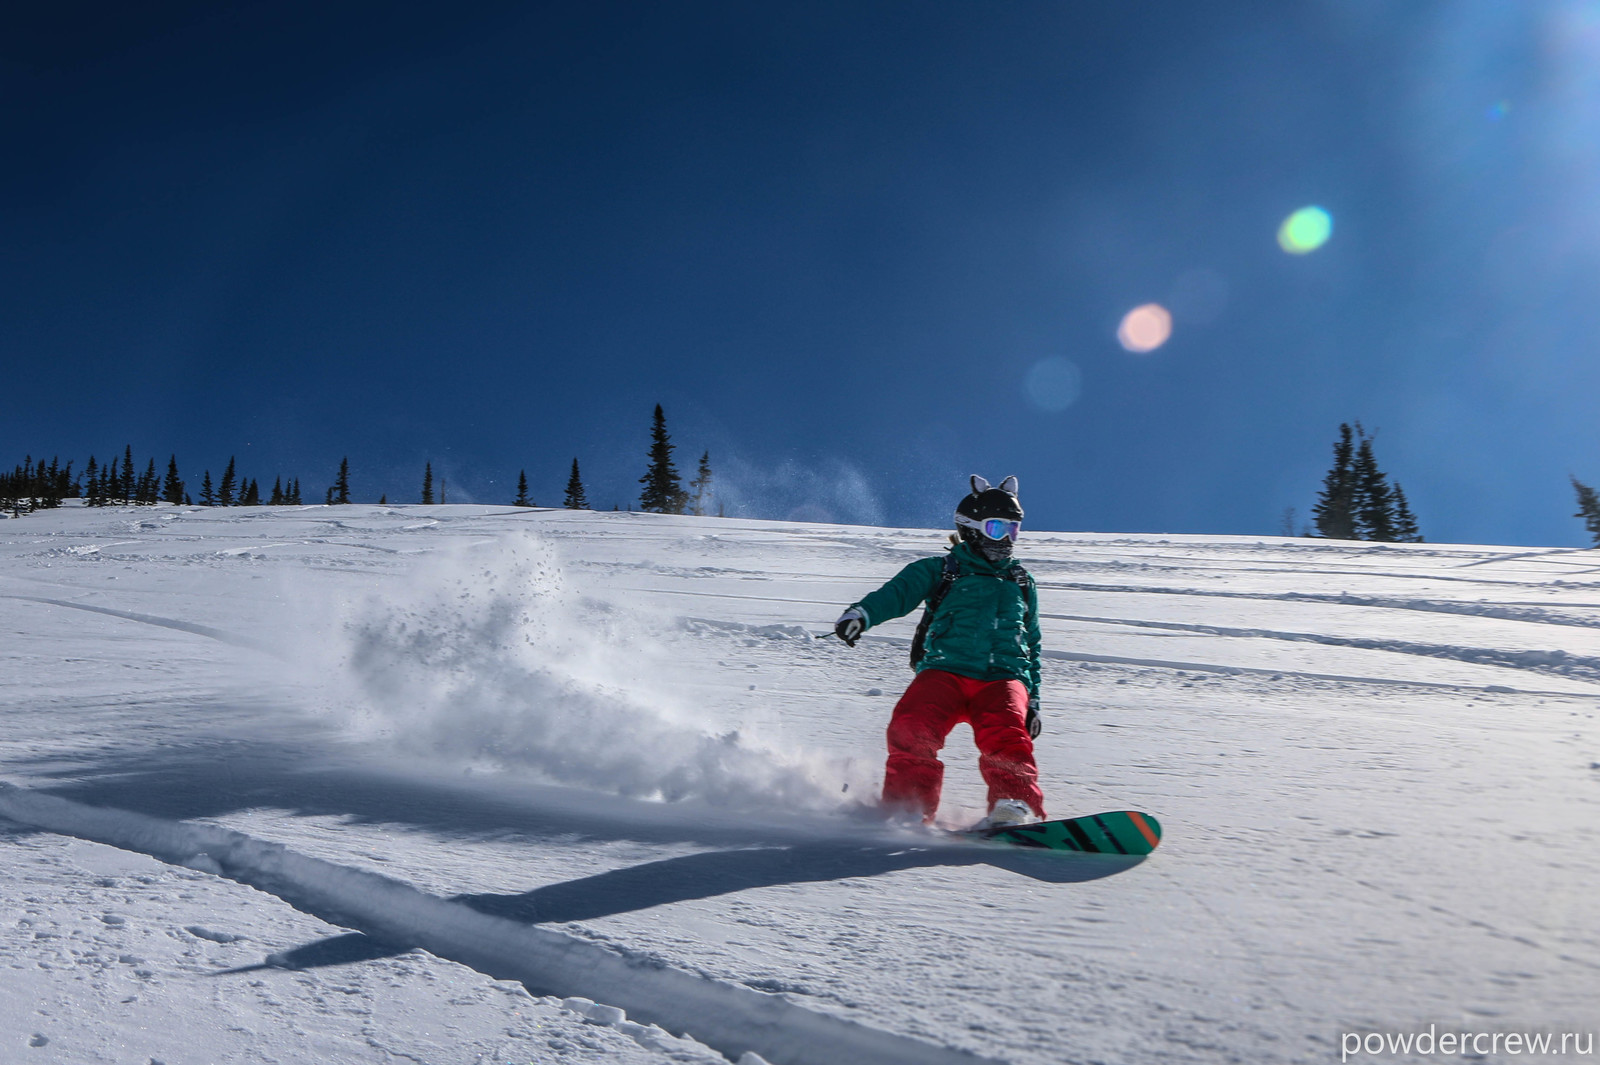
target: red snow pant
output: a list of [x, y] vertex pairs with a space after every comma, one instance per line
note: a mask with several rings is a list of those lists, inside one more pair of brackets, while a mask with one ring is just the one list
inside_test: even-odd
[[884, 807], [920, 813], [925, 821], [931, 821], [940, 802], [944, 765], [937, 757], [954, 725], [964, 722], [971, 724], [980, 754], [979, 769], [988, 787], [988, 808], [1001, 799], [1021, 799], [1041, 818], [1045, 817], [1032, 744], [1026, 728], [1027, 688], [1020, 680], [982, 681], [931, 668], [918, 673], [895, 706], [887, 731], [888, 754], [883, 791]]

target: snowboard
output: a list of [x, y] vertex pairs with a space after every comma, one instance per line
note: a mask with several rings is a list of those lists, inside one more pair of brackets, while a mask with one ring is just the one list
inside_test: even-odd
[[1151, 853], [1160, 843], [1162, 827], [1153, 815], [1136, 811], [1111, 811], [1091, 815], [1012, 826], [989, 832], [969, 833], [982, 839], [1025, 847], [1058, 851], [1123, 855], [1143, 855]]

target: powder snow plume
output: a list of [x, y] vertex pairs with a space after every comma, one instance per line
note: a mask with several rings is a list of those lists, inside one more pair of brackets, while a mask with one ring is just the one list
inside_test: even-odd
[[532, 534], [520, 534], [431, 558], [399, 588], [392, 587], [358, 605], [344, 627], [343, 667], [361, 706], [355, 722], [365, 733], [388, 740], [407, 753], [536, 774], [548, 781], [667, 801], [690, 799], [748, 807], [821, 808], [827, 792], [801, 767], [744, 744], [736, 735], [713, 736], [657, 690], [646, 689], [651, 645], [644, 622], [608, 604], [581, 598], [568, 587], [554, 548]]

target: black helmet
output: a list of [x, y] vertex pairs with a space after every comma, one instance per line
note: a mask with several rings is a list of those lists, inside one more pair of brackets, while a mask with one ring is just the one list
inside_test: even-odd
[[[957, 533], [962, 541], [991, 561], [999, 561], [1011, 556], [1013, 542], [1024, 514], [1017, 496], [1018, 482], [1014, 476], [1009, 476], [997, 487], [991, 487], [984, 478], [973, 474], [970, 480], [972, 492], [958, 503], [955, 513]], [[981, 527], [990, 519], [1010, 524], [1010, 528], [1004, 532], [986, 534]]]
[[998, 518], [1014, 521], [1021, 521], [1024, 515], [1017, 496], [1018, 482], [1014, 476], [1009, 476], [997, 487], [991, 487], [985, 479], [977, 475], [972, 475], [970, 480], [972, 492], [958, 503], [956, 510], [957, 515], [980, 521], [989, 518]]

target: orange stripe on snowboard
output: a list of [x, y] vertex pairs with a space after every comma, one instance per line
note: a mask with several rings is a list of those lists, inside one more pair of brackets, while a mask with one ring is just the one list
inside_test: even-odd
[[1159, 844], [1160, 838], [1151, 828], [1145, 820], [1138, 812], [1128, 811], [1126, 815], [1153, 849]]

